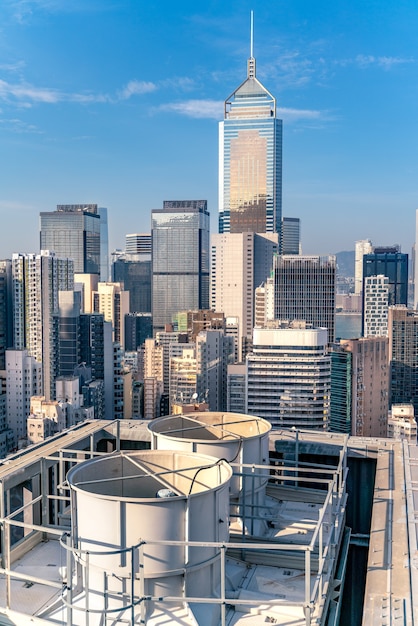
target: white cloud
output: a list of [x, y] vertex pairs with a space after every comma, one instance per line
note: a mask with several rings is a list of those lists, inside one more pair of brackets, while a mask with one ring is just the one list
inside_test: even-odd
[[132, 80], [119, 92], [119, 99], [124, 100], [128, 99], [134, 95], [139, 95], [154, 92], [157, 88], [156, 84], [152, 82]]
[[321, 120], [330, 119], [328, 115], [318, 110], [300, 109], [286, 108], [282, 107], [277, 109], [277, 117], [278, 117], [289, 123], [292, 123], [304, 120], [316, 121]]
[[169, 103], [161, 105], [158, 109], [159, 110], [176, 113], [194, 118], [222, 119], [223, 115], [223, 108], [224, 104], [223, 101], [193, 99], [175, 103]]
[[343, 59], [335, 63], [342, 66], [356, 65], [362, 69], [375, 66], [388, 70], [395, 66], [404, 64], [415, 63], [415, 59], [411, 58], [384, 56], [379, 56], [362, 54], [358, 54], [355, 58], [349, 59]]
[[28, 133], [43, 134], [35, 125], [29, 124], [21, 120], [16, 118], [10, 119], [0, 119], [0, 130], [5, 130], [9, 132], [18, 133]]
[[12, 84], [0, 79], [0, 99], [7, 100], [11, 97], [21, 100], [27, 99], [36, 102], [52, 103], [60, 101], [60, 95], [56, 90], [45, 88], [38, 88], [28, 84], [23, 83], [19, 84]]
[[[9, 10], [14, 19], [18, 22], [23, 24], [28, 22], [32, 16], [39, 12], [60, 13], [78, 12], [95, 9], [92, 3], [85, 0], [1, 0]], [[100, 2], [95, 3], [100, 8]]]

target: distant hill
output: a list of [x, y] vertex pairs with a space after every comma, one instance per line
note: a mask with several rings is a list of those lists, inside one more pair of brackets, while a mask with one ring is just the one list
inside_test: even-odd
[[355, 254], [354, 250], [352, 251], [343, 251], [335, 253], [337, 261], [337, 274], [340, 276], [345, 278], [354, 277], [355, 273]]

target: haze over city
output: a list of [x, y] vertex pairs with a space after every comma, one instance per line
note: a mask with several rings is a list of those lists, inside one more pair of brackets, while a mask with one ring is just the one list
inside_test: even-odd
[[257, 76], [277, 98], [278, 115], [283, 121], [283, 216], [301, 217], [303, 253], [322, 253], [353, 249], [355, 239], [371, 238], [376, 244], [400, 243], [404, 252], [411, 252], [417, 201], [417, 167], [416, 82], [418, 6], [410, 1], [353, 2], [333, 5], [323, 0], [313, 3], [286, 0], [265, 4], [260, 1], [147, 3], [130, 0], [24, 0], [5, 0], [0, 7], [1, 36], [0, 51], [1, 222], [0, 248], [3, 259], [16, 251], [37, 251], [39, 247], [39, 211], [51, 211], [60, 203], [96, 202], [109, 210], [110, 249], [123, 246], [126, 232], [150, 232], [150, 213], [166, 199], [207, 198], [213, 233], [217, 228], [218, 192], [218, 122], [223, 119], [223, 101], [245, 77], [250, 43], [250, 10], [254, 10], [254, 55], [257, 60]]

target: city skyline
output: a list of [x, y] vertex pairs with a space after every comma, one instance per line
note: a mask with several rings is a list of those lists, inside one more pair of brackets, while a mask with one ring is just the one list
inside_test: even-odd
[[257, 61], [257, 75], [277, 100], [277, 117], [283, 120], [283, 216], [301, 218], [303, 252], [323, 254], [354, 248], [354, 240], [370, 238], [381, 246], [399, 243], [407, 254], [413, 244], [416, 201], [417, 126], [414, 117], [417, 9], [408, 2], [396, 6], [385, 0], [374, 6], [354, 1], [348, 9], [320, 1], [311, 7], [302, 2], [287, 0], [267, 7], [260, 2], [214, 2], [202, 8], [188, 1], [168, 7], [124, 1], [114, 2], [45, 0], [7, 1], [1, 5], [2, 41], [0, 48], [0, 134], [2, 143], [0, 212], [3, 226], [0, 237], [0, 257], [10, 257], [12, 252], [38, 252], [40, 211], [54, 211], [57, 204], [93, 202], [109, 208], [110, 249], [123, 246], [126, 233], [151, 231], [151, 211], [159, 207], [165, 198], [207, 198], [212, 232], [217, 232], [218, 196], [218, 124], [223, 118], [223, 101], [245, 77], [250, 47], [250, 10], [254, 10], [254, 55]]

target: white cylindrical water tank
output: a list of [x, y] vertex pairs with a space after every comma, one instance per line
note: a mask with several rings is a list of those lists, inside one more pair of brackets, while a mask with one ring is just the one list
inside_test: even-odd
[[[148, 427], [151, 433], [151, 445], [153, 449], [178, 450], [208, 454], [225, 460], [232, 464], [254, 466], [267, 465], [269, 461], [269, 434], [272, 426], [267, 420], [254, 416], [235, 413], [213, 412], [202, 412], [193, 414], [174, 415], [155, 419], [151, 421]], [[265, 488], [268, 478], [268, 471], [261, 468], [242, 467], [240, 471], [236, 471], [231, 483], [231, 497], [238, 497], [244, 490], [246, 494], [257, 492]]]
[[[195, 572], [209, 568], [218, 558], [220, 550], [216, 547], [188, 546], [186, 542], [225, 542], [229, 536], [229, 486], [232, 470], [225, 461], [206, 455], [175, 451], [150, 450], [125, 453], [121, 452], [86, 461], [72, 468], [67, 477], [71, 494], [72, 520], [72, 542], [82, 567], [88, 568], [88, 586], [97, 594], [106, 592], [123, 597], [126, 582], [134, 574], [137, 598], [144, 591], [156, 596], [156, 589], [175, 596], [181, 594], [183, 578], [190, 569]], [[195, 594], [211, 595], [212, 576], [207, 575], [207, 589], [198, 589]], [[145, 578], [145, 587], [139, 584], [140, 572]], [[153, 544], [160, 541], [167, 542], [163, 545]], [[130, 548], [142, 543], [141, 548]], [[205, 581], [204, 575], [198, 578]]]

